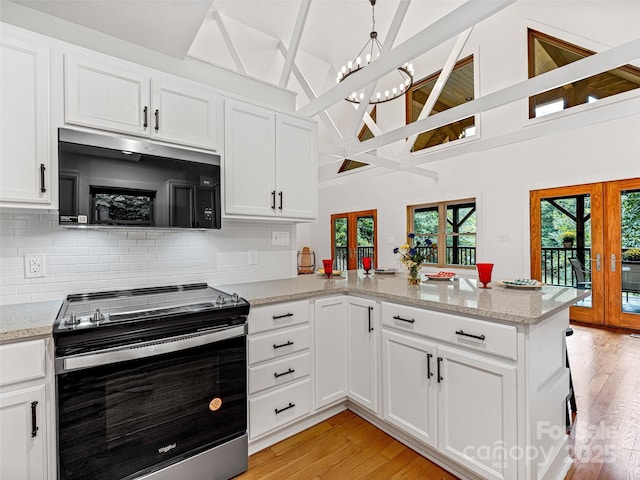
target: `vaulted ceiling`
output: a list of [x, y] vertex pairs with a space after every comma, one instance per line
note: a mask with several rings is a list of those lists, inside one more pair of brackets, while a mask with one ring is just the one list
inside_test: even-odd
[[[512, 4], [514, 0], [377, 0], [375, 8], [375, 28], [385, 49], [379, 59], [356, 75], [336, 85], [336, 71], [362, 49], [372, 27], [372, 7], [367, 0], [11, 0], [15, 2], [178, 58], [190, 56], [297, 92], [296, 106], [299, 112], [317, 118], [321, 129], [320, 165], [333, 164], [346, 157], [376, 165], [382, 172], [400, 169], [435, 179], [438, 175], [424, 167], [427, 160], [415, 161], [409, 145], [381, 154], [379, 148], [412, 138], [416, 134], [560, 85], [584, 76], [584, 69], [568, 66], [519, 85], [515, 85], [392, 131], [382, 132], [368, 116], [366, 103], [356, 109], [343, 99], [356, 89], [370, 85], [405, 62], [417, 62], [422, 55], [436, 48], [445, 48], [449, 52], [445, 65], [420, 64], [415, 73], [416, 81], [442, 69], [444, 79], [461, 56], [463, 48], [474, 26]], [[376, 137], [361, 143], [356, 139], [364, 120]], [[594, 71], [607, 62], [616, 63], [601, 54], [596, 62], [581, 61]]]

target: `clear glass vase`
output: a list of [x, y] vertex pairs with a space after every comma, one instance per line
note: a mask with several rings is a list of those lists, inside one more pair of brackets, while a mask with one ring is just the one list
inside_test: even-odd
[[409, 286], [419, 286], [420, 284], [420, 267], [418, 266], [413, 266], [415, 267], [410, 267], [408, 271], [408, 282]]

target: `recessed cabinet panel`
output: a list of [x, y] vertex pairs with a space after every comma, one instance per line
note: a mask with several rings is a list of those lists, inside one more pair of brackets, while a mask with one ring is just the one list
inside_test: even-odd
[[278, 211], [283, 216], [297, 218], [315, 218], [317, 214], [317, 179], [316, 148], [317, 128], [316, 123], [282, 115], [277, 115], [276, 136], [276, 184], [278, 188]]
[[5, 479], [38, 480], [44, 480], [48, 478], [46, 457], [47, 425], [45, 410], [47, 404], [44, 384], [0, 394], [0, 459], [0, 478]]
[[383, 390], [384, 398], [384, 419], [391, 423], [428, 445], [436, 447], [437, 437], [437, 386], [436, 345], [430, 342], [384, 330], [383, 334], [384, 382]]
[[[502, 458], [485, 454], [481, 452], [494, 452], [499, 456], [502, 447], [517, 445], [516, 378], [515, 366], [511, 366], [452, 348], [438, 347], [438, 360], [441, 364], [441, 380], [439, 384], [440, 391], [438, 407], [439, 417], [438, 441], [439, 449], [445, 454], [488, 479], [499, 480], [517, 478], [517, 460], [512, 454]], [[561, 404], [557, 410], [562, 411]]]
[[71, 55], [65, 55], [65, 122], [74, 124], [102, 128], [113, 131], [145, 136], [149, 136], [150, 108], [150, 77], [100, 62]]
[[227, 214], [274, 217], [276, 203], [275, 180], [275, 114], [265, 109], [242, 103], [228, 100], [225, 103], [225, 159], [224, 166], [225, 210]]
[[346, 398], [348, 389], [348, 349], [347, 326], [347, 305], [346, 297], [334, 297], [315, 301], [315, 366], [316, 408], [320, 408]]
[[181, 82], [174, 82], [163, 80], [152, 80], [152, 104], [153, 110], [150, 114], [151, 118], [151, 136], [155, 139], [216, 150], [217, 146], [218, 128], [219, 123], [218, 114], [218, 107], [219, 99], [217, 95], [196, 88]]
[[348, 393], [349, 399], [370, 410], [374, 413], [378, 413], [378, 331], [377, 314], [379, 310], [375, 301], [357, 298], [349, 297], [348, 304], [348, 339], [349, 343], [348, 382]]
[[3, 205], [12, 206], [28, 205], [38, 207], [50, 206], [52, 199], [52, 192], [49, 133], [49, 76], [50, 52], [48, 48], [13, 38], [3, 33], [0, 45], [0, 86], [1, 90], [0, 113], [2, 120], [0, 124], [0, 201]]

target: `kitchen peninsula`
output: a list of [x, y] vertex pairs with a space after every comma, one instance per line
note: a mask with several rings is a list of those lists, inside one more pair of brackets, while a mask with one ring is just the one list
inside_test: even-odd
[[351, 410], [459, 477], [473, 479], [563, 479], [570, 463], [565, 434], [566, 403], [569, 387], [569, 373], [566, 367], [565, 332], [569, 324], [568, 307], [588, 295], [588, 291], [548, 286], [535, 289], [507, 288], [495, 285], [489, 289], [479, 288], [476, 279], [460, 278], [444, 281], [425, 281], [418, 287], [409, 287], [406, 274], [384, 275], [351, 271], [329, 278], [317, 274], [288, 279], [219, 286], [222, 290], [235, 291], [253, 304], [249, 320], [249, 378], [250, 452], [255, 452], [346, 408]]
[[[444, 281], [425, 281], [418, 287], [409, 287], [404, 273], [385, 275], [351, 271], [329, 278], [316, 274], [294, 278], [217, 286], [220, 290], [238, 293], [252, 304], [248, 323], [249, 399], [249, 448], [251, 454], [348, 408], [462, 479], [561, 479], [568, 467], [564, 404], [568, 393], [569, 374], [565, 364], [565, 336], [569, 306], [584, 298], [589, 291], [547, 286], [537, 289], [503, 288], [481, 289], [475, 279], [461, 278]], [[35, 307], [46, 313], [57, 311], [52, 301], [46, 304], [0, 306], [0, 340], [8, 345], [49, 337], [54, 314], [27, 315]], [[48, 383], [53, 365], [46, 365]]]

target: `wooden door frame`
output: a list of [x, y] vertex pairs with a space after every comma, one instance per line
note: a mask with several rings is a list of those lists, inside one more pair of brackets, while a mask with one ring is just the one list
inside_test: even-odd
[[[335, 218], [347, 218], [347, 226], [348, 230], [347, 247], [348, 251], [347, 260], [348, 269], [352, 269], [351, 266], [355, 261], [355, 266], [353, 269], [357, 268], [357, 256], [352, 254], [353, 244], [357, 250], [357, 247], [357, 218], [360, 217], [372, 216], [374, 223], [374, 262], [373, 269], [377, 268], [378, 263], [377, 234], [377, 212], [376, 208], [371, 210], [366, 210], [333, 214], [331, 216], [331, 256], [334, 257], [335, 247]], [[352, 224], [355, 228], [349, 228]]]
[[591, 258], [595, 259], [600, 253], [602, 262], [599, 272], [594, 261], [587, 268], [591, 269], [592, 291], [592, 308], [570, 306], [570, 316], [571, 320], [598, 325], [605, 325], [605, 284], [603, 216], [604, 196], [602, 183], [594, 183], [570, 186], [552, 188], [530, 191], [530, 238], [531, 278], [541, 280], [542, 271], [541, 266], [541, 228], [540, 219], [541, 211], [540, 204], [542, 199], [571, 196], [583, 194], [589, 194], [591, 203]]
[[[640, 324], [640, 314], [622, 312], [622, 283], [621, 234], [622, 230], [621, 215], [620, 192], [626, 190], [640, 190], [640, 177], [621, 180], [605, 182], [604, 187], [605, 203], [607, 207], [607, 212], [617, 212], [617, 214], [606, 215], [605, 221], [604, 242], [607, 249], [603, 257], [603, 268], [606, 272], [606, 303], [607, 319], [606, 324], [614, 327], [638, 329]], [[612, 254], [616, 254], [615, 263], [612, 259]], [[612, 262], [616, 268], [612, 269]]]

